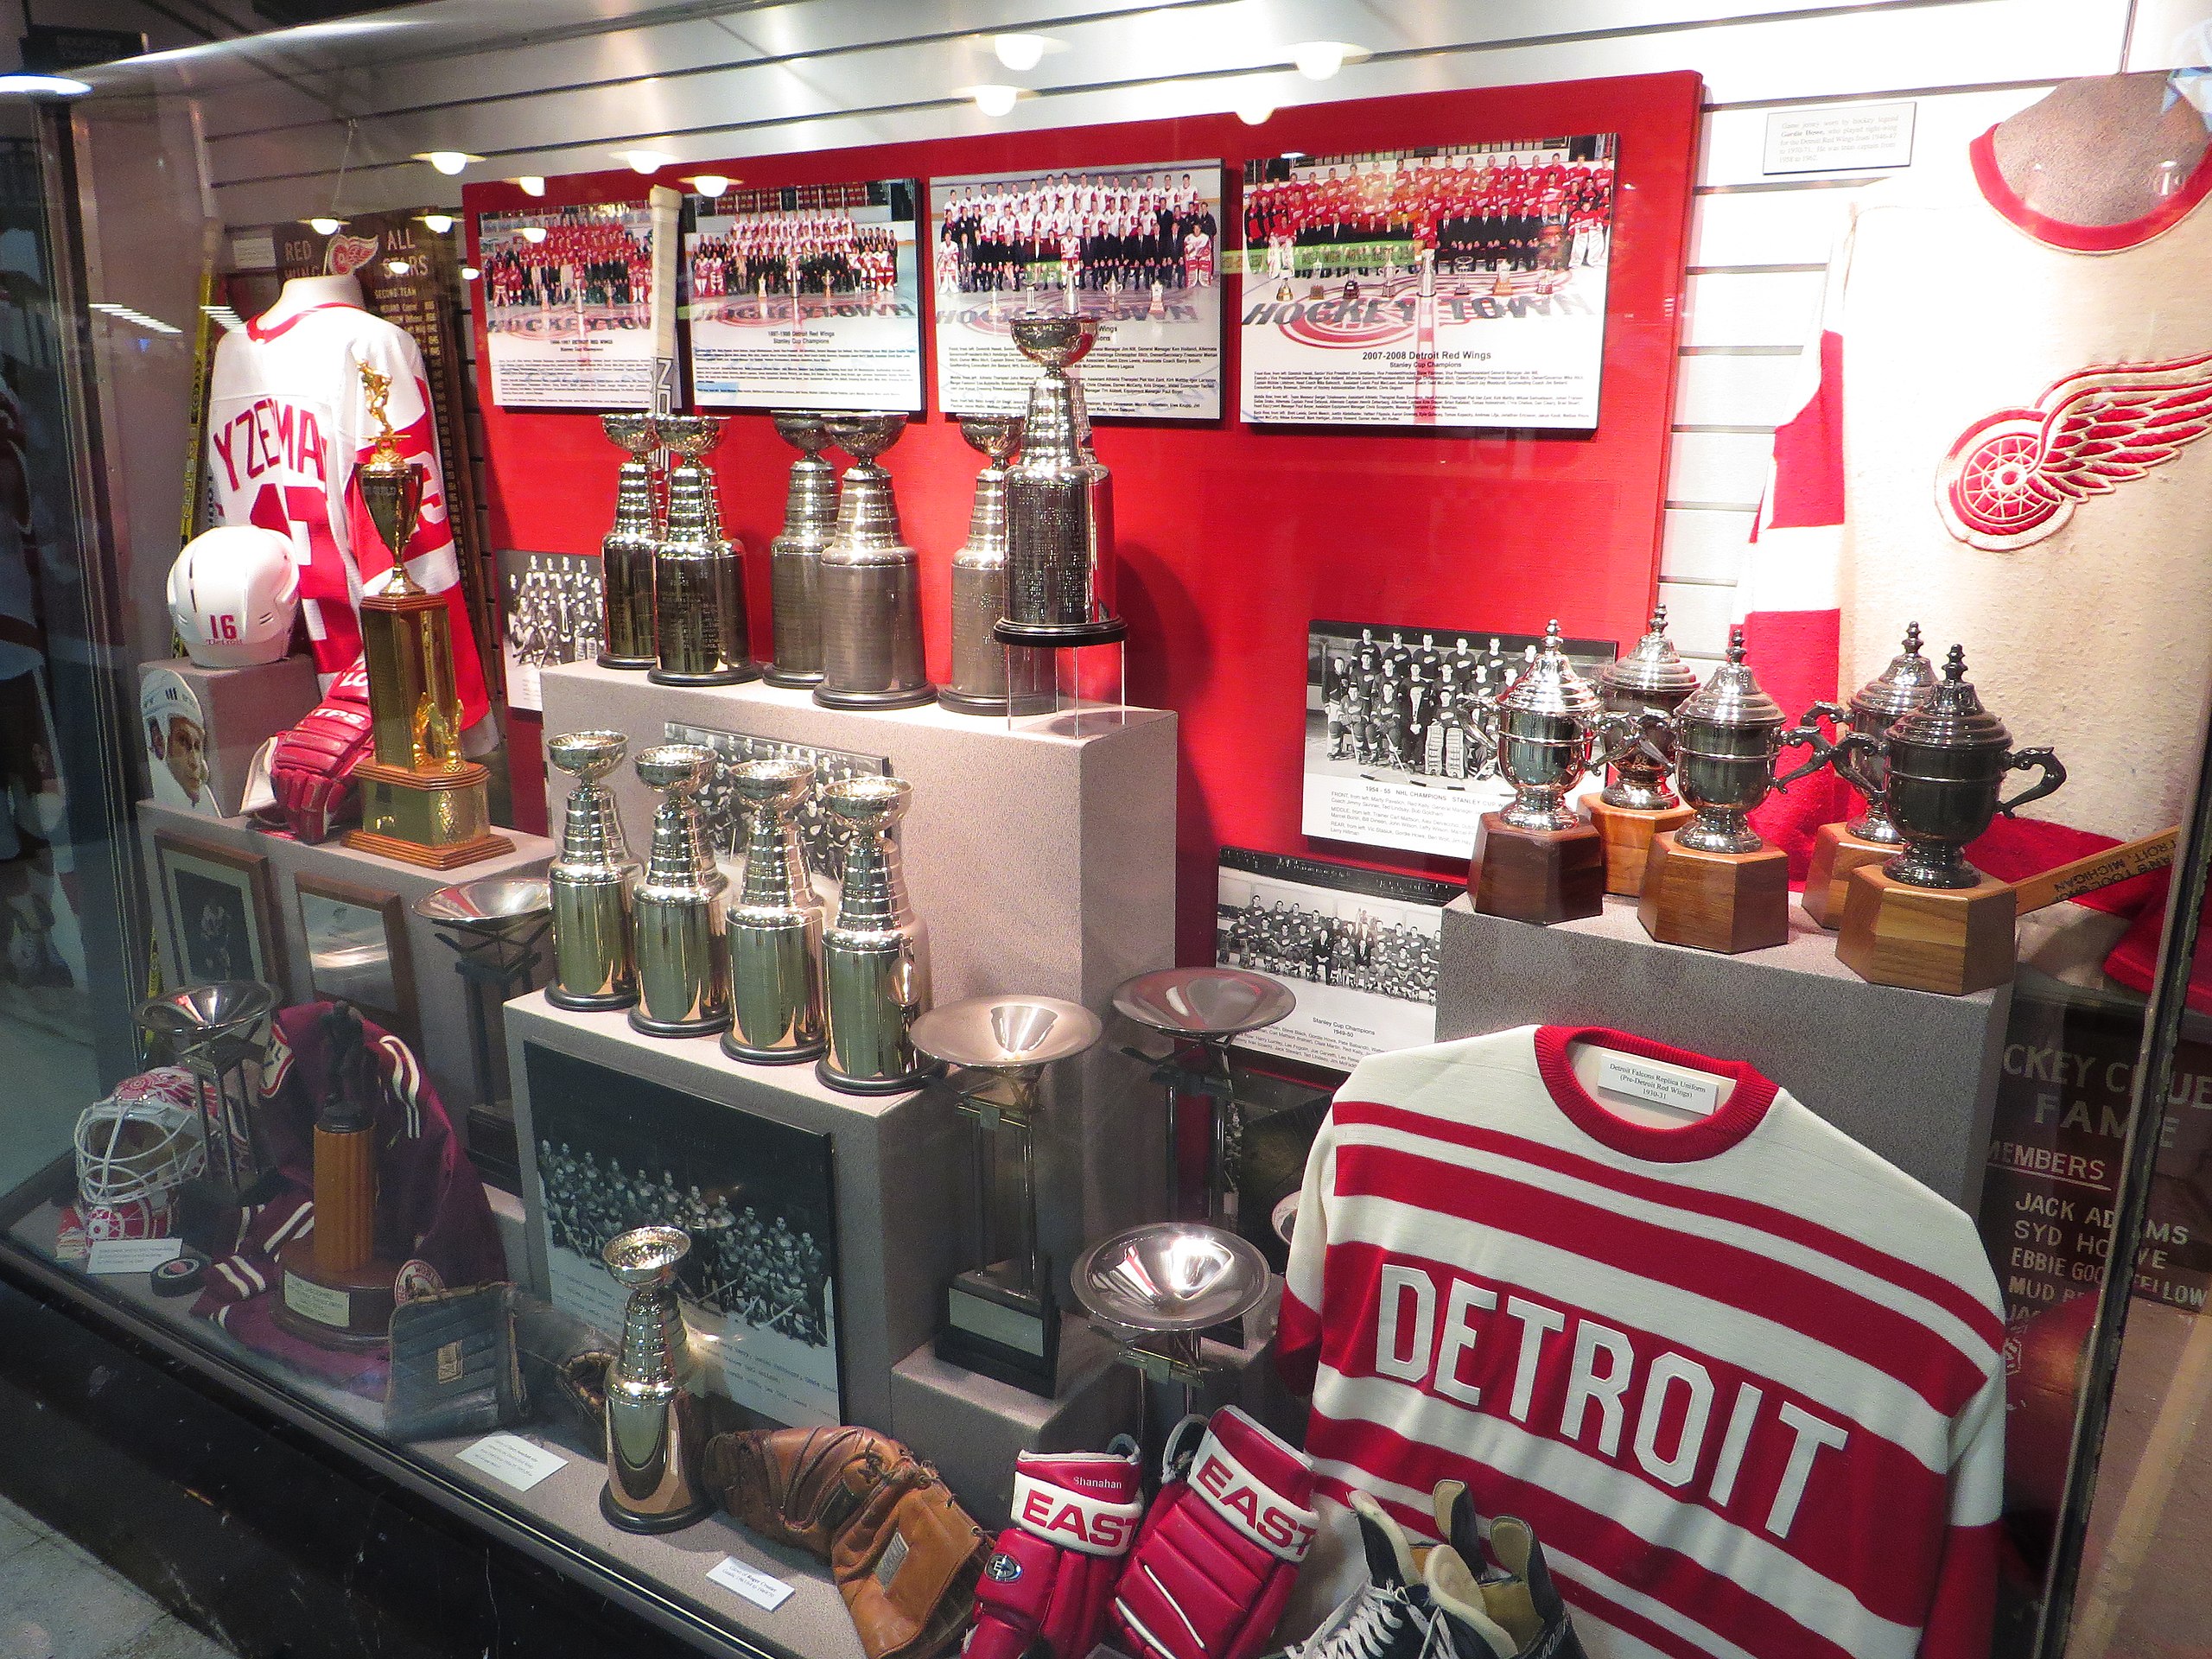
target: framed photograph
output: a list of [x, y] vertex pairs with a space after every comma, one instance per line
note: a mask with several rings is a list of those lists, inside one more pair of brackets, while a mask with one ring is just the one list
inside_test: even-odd
[[595, 660], [603, 645], [603, 582], [601, 561], [598, 556], [499, 550], [501, 647], [510, 708], [539, 713], [543, 707], [539, 671], [543, 666]]
[[485, 310], [492, 401], [504, 407], [645, 408], [652, 406], [654, 353], [651, 312], [653, 221], [647, 201], [580, 204], [479, 216], [477, 302]]
[[719, 1387], [737, 1402], [784, 1426], [836, 1426], [843, 1417], [832, 1137], [798, 1128], [531, 1043], [524, 1049], [529, 1103], [524, 1201], [533, 1267], [542, 1260], [548, 1300], [610, 1334], [620, 1334], [626, 1294], [603, 1267], [601, 1251], [616, 1235], [647, 1224], [682, 1227], [693, 1243], [677, 1283], [695, 1328], [721, 1334]]
[[[798, 824], [811, 873], [836, 882], [842, 880], [846, 847], [839, 826], [822, 805], [822, 792], [831, 784], [855, 776], [888, 776], [891, 770], [888, 758], [781, 741], [670, 721], [664, 727], [666, 741], [704, 746], [714, 750], [726, 766], [757, 760], [799, 760], [812, 766], [815, 774], [815, 787], [798, 812]], [[749, 830], [743, 808], [719, 767], [696, 798], [711, 851], [717, 856], [735, 859], [743, 854]]]
[[274, 887], [267, 858], [157, 830], [154, 837], [160, 889], [168, 916], [173, 969], [181, 986], [227, 979], [257, 980], [272, 985], [282, 994], [285, 986], [279, 931], [276, 927]]
[[315, 999], [348, 1001], [369, 1019], [414, 1043], [416, 1033], [415, 983], [403, 900], [398, 893], [366, 887], [336, 879], [302, 874], [294, 885], [307, 948], [309, 990]]

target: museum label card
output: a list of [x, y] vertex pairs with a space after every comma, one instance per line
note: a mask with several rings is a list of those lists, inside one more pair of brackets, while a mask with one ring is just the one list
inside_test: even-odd
[[567, 1464], [567, 1458], [511, 1433], [495, 1433], [469, 1446], [456, 1454], [460, 1461], [485, 1472], [516, 1491], [527, 1491]]
[[1603, 1052], [1598, 1058], [1598, 1087], [1606, 1093], [1696, 1116], [1710, 1116], [1718, 1109], [1721, 1079], [1686, 1068]]
[[795, 1587], [727, 1555], [708, 1573], [709, 1579], [766, 1611], [773, 1611], [794, 1593]]
[[1762, 171], [1767, 175], [1900, 168], [1911, 164], [1916, 105], [1910, 101], [1814, 110], [1773, 111], [1767, 118]]
[[92, 1243], [87, 1270], [93, 1274], [120, 1274], [146, 1272], [179, 1256], [185, 1246], [182, 1238], [156, 1238], [103, 1240]]

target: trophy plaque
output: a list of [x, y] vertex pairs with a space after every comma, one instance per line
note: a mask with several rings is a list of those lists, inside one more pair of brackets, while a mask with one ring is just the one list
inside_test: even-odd
[[718, 1033], [729, 1025], [724, 898], [728, 879], [714, 867], [695, 798], [718, 762], [712, 750], [698, 745], [664, 744], [643, 750], [633, 765], [640, 780], [664, 795], [656, 812], [647, 870], [632, 899], [639, 998], [627, 1014], [632, 1027], [649, 1035], [677, 1038]]
[[359, 362], [371, 415], [379, 427], [370, 458], [355, 468], [354, 481], [393, 564], [379, 587], [363, 594], [359, 607], [374, 753], [354, 766], [362, 797], [362, 827], [346, 833], [346, 846], [427, 868], [449, 869], [512, 850], [511, 840], [489, 828], [487, 768], [463, 759], [451, 639], [451, 612], [444, 597], [420, 588], [407, 570], [404, 553], [419, 520], [425, 474], [403, 456], [386, 411], [391, 378]]
[[1566, 804], [1565, 796], [1586, 773], [1603, 703], [1566, 654], [1558, 621], [1554, 619], [1535, 660], [1497, 702], [1497, 766], [1516, 791], [1512, 803], [1482, 817], [1484, 849], [1471, 879], [1476, 911], [1541, 925], [1596, 916], [1602, 911], [1605, 872], [1603, 836]]
[[809, 688], [823, 678], [821, 556], [835, 537], [839, 511], [839, 491], [836, 468], [819, 453], [832, 442], [826, 416], [814, 412], [780, 410], [771, 415], [777, 435], [801, 452], [790, 471], [785, 524], [771, 545], [772, 661], [763, 671], [767, 683], [787, 688]]
[[720, 442], [724, 423], [719, 416], [663, 415], [654, 422], [662, 443], [681, 458], [669, 472], [666, 525], [655, 545], [654, 582], [657, 664], [647, 677], [656, 683], [677, 685], [725, 685], [758, 678], [761, 671], [750, 657], [741, 549], [723, 535], [711, 476], [702, 459]]
[[1014, 416], [963, 416], [958, 423], [964, 440], [987, 458], [976, 482], [968, 540], [954, 556], [951, 571], [951, 677], [938, 694], [940, 705], [957, 713], [976, 715], [1001, 715], [1008, 709], [1007, 654], [994, 631], [1006, 613], [1007, 588], [1007, 486], [1008, 461], [1021, 443], [1022, 420]]
[[1049, 1398], [1056, 1392], [1060, 1319], [1049, 1263], [1039, 1249], [1033, 1140], [1044, 1070], [1090, 1050], [1103, 1033], [1099, 1019], [1080, 1005], [1039, 995], [975, 998], [929, 1010], [916, 1020], [912, 1035], [916, 1050], [954, 1069], [949, 1080], [963, 1111], [976, 1119], [976, 1211], [982, 1264], [957, 1274], [947, 1290], [947, 1323], [934, 1342], [938, 1357]]
[[1699, 687], [1695, 674], [1681, 660], [1666, 631], [1667, 607], [1655, 606], [1646, 632], [1630, 652], [1602, 668], [1598, 681], [1605, 715], [1599, 724], [1599, 742], [1605, 747], [1601, 765], [1611, 773], [1605, 789], [1588, 804], [1591, 822], [1603, 840], [1607, 893], [1638, 897], [1651, 840], [1659, 831], [1681, 828], [1693, 814], [1669, 784], [1675, 763], [1673, 714]]
[[[1785, 730], [1786, 718], [1746, 664], [1743, 629], [1732, 629], [1726, 662], [1696, 693], [1680, 704], [1672, 719], [1680, 789], [1695, 815], [1679, 830], [1661, 831], [1652, 838], [1637, 912], [1646, 932], [1662, 941], [1726, 954], [1780, 945], [1789, 936], [1788, 855], [1762, 840], [1748, 823], [1748, 815], [1773, 791], [1827, 765], [1830, 747], [1814, 724]], [[1815, 747], [1814, 759], [1778, 779], [1773, 768], [1781, 748], [1801, 744]]]
[[1900, 653], [1880, 676], [1859, 689], [1847, 708], [1823, 702], [1808, 710], [1804, 724], [1824, 714], [1840, 727], [1866, 735], [1867, 744], [1832, 750], [1832, 765], [1865, 799], [1864, 811], [1846, 823], [1823, 825], [1817, 830], [1802, 902], [1805, 912], [1822, 927], [1840, 927], [1849, 874], [1855, 868], [1896, 856], [1903, 839], [1880, 803], [1885, 782], [1886, 758], [1883, 740], [1890, 726], [1926, 702], [1937, 682], [1937, 671], [1920, 650], [1922, 633], [1916, 622], [1908, 626]]
[[727, 932], [733, 1024], [721, 1038], [722, 1049], [734, 1058], [758, 1063], [785, 1064], [816, 1058], [825, 1050], [820, 958], [823, 926], [823, 906], [814, 892], [796, 816], [814, 788], [814, 768], [810, 761], [788, 759], [746, 761], [728, 767], [724, 776], [751, 818], [740, 896], [727, 912]]
[[467, 1114], [469, 1156], [482, 1173], [521, 1191], [504, 1031], [504, 1006], [537, 985], [541, 944], [553, 920], [549, 880], [535, 877], [490, 877], [436, 889], [415, 901], [414, 913], [431, 923], [440, 940], [456, 953], [454, 965], [467, 999], [476, 1103]]
[[251, 1201], [269, 1166], [260, 1126], [260, 1064], [268, 1045], [277, 994], [260, 981], [210, 981], [147, 999], [137, 1010], [136, 1023], [148, 1039], [148, 1062], [175, 1064], [192, 1075], [208, 1173], [205, 1178], [222, 1207], [233, 1209]]
[[836, 922], [823, 935], [822, 945], [828, 1051], [817, 1064], [817, 1077], [834, 1090], [862, 1094], [900, 1093], [928, 1079], [937, 1067], [912, 1045], [912, 1027], [930, 1002], [925, 929], [909, 902], [893, 830], [911, 804], [912, 785], [881, 775], [841, 779], [823, 791], [822, 803], [831, 817], [849, 827], [851, 836]]
[[835, 443], [854, 458], [842, 481], [836, 536], [820, 557], [823, 677], [812, 693], [817, 702], [831, 708], [878, 709], [912, 707], [935, 701], [937, 689], [926, 679], [921, 637], [918, 562], [914, 550], [902, 542], [891, 478], [876, 459], [904, 434], [906, 416], [893, 412], [830, 416], [828, 424]]
[[626, 454], [619, 471], [614, 521], [602, 542], [603, 645], [598, 659], [601, 666], [633, 671], [652, 670], [658, 663], [655, 600], [655, 549], [659, 536], [653, 478], [648, 457], [661, 443], [652, 415], [635, 412], [608, 412], [600, 416], [606, 436]]
[[[1902, 849], [1881, 865], [1862, 865], [1847, 878], [1838, 958], [1869, 982], [1949, 995], [1962, 995], [2005, 983], [2013, 973], [2018, 894], [2013, 887], [1979, 871], [1965, 859], [1964, 848], [1985, 832], [1993, 818], [2052, 793], [2065, 782], [2066, 770], [2049, 747], [2013, 750], [2005, 723], [1983, 707], [1966, 673], [1963, 648], [1953, 645], [1934, 691], [1875, 741], [1853, 731], [1835, 746], [1866, 755], [1880, 744], [1887, 764], [1879, 802], [1901, 837]], [[2009, 800], [1999, 798], [2005, 772], [2030, 768], [2041, 773], [2037, 783]]]
[[1019, 460], [1007, 474], [1006, 486], [1007, 531], [1006, 610], [995, 632], [1003, 644], [1052, 647], [1109, 643], [1125, 638], [1126, 625], [1111, 612], [1115, 572], [1110, 474], [1091, 451], [1091, 433], [1079, 384], [1070, 372], [1095, 346], [1099, 334], [1095, 318], [1052, 313], [1016, 317], [1010, 326], [1014, 343], [1045, 372], [1031, 385]]
[[611, 1275], [629, 1292], [618, 1350], [607, 1369], [606, 1386], [606, 1480], [599, 1503], [603, 1518], [620, 1530], [644, 1535], [677, 1530], [704, 1518], [714, 1508], [700, 1478], [706, 1427], [702, 1401], [684, 1387], [693, 1363], [674, 1277], [691, 1247], [690, 1235], [673, 1226], [649, 1225], [619, 1235], [607, 1244], [601, 1256]]
[[630, 1007], [638, 1000], [637, 977], [632, 945], [632, 902], [641, 870], [627, 848], [614, 798], [602, 780], [618, 766], [626, 753], [627, 735], [613, 730], [557, 734], [545, 744], [549, 764], [576, 779], [567, 798], [560, 852], [548, 869], [555, 943], [555, 973], [545, 995], [551, 1005], [576, 1011]]

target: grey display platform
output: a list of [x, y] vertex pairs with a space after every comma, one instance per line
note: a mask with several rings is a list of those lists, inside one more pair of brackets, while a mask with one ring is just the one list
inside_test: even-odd
[[318, 846], [261, 832], [243, 818], [213, 819], [143, 800], [137, 808], [156, 934], [168, 984], [186, 983], [166, 905], [158, 889], [153, 837], [157, 830], [267, 858], [274, 881], [285, 1002], [310, 1000], [314, 994], [296, 883], [301, 874], [400, 895], [406, 918], [406, 938], [421, 1029], [406, 1033], [429, 1071], [450, 1117], [460, 1127], [477, 1099], [467, 1002], [454, 967], [454, 954], [411, 908], [417, 898], [454, 881], [542, 873], [554, 851], [550, 841], [517, 830], [501, 830], [515, 844], [513, 852], [448, 872], [431, 870], [344, 847], [336, 839]]
[[1955, 998], [1866, 983], [1835, 958], [1834, 936], [1816, 927], [1792, 901], [1790, 938], [1782, 945], [1732, 957], [1658, 944], [1642, 930], [1633, 901], [1608, 898], [1600, 917], [1544, 928], [1476, 913], [1464, 895], [1444, 910], [1437, 1027], [1441, 1040], [1531, 1023], [1604, 1025], [1755, 1066], [1820, 1116], [1972, 1214], [1980, 1198], [2011, 987]]
[[240, 813], [252, 756], [268, 739], [294, 726], [316, 706], [321, 693], [312, 658], [292, 655], [272, 664], [232, 669], [205, 668], [182, 658], [140, 664], [140, 681], [156, 670], [172, 670], [196, 696], [201, 709], [208, 790], [215, 804], [215, 816], [228, 817]]

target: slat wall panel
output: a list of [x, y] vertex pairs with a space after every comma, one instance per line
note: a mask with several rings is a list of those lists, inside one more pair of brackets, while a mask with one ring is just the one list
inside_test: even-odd
[[1786, 418], [1802, 393], [1803, 368], [1795, 348], [1782, 355], [1732, 352], [1686, 353], [1679, 367], [1675, 418], [1678, 426], [1749, 425], [1769, 429]]
[[1801, 346], [1817, 318], [1825, 278], [1823, 270], [1805, 271], [1694, 274], [1688, 278], [1683, 338], [1684, 346]]

